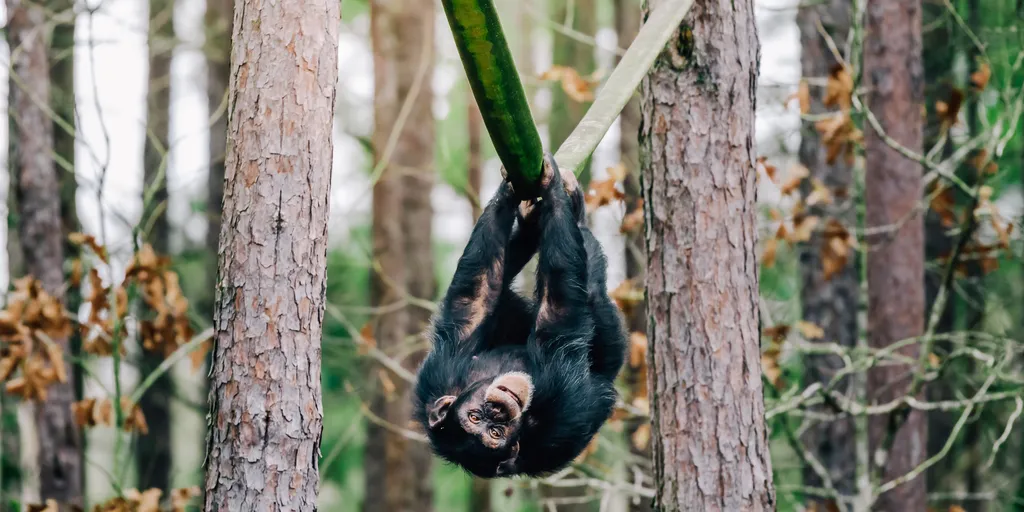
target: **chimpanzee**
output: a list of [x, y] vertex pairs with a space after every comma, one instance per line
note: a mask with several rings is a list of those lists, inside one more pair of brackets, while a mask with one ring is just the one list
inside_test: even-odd
[[[580, 454], [612, 412], [617, 395], [613, 383], [625, 357], [626, 339], [618, 309], [612, 303], [606, 289], [606, 260], [599, 244], [585, 224], [584, 196], [573, 175], [561, 176], [551, 155], [545, 155], [541, 198], [520, 203], [507, 180], [503, 182], [476, 224], [432, 328], [433, 347], [417, 375], [414, 414], [425, 429], [435, 454], [483, 478], [519, 475], [540, 476], [564, 468]], [[528, 300], [511, 289], [511, 282], [535, 253], [539, 252], [535, 300]]]

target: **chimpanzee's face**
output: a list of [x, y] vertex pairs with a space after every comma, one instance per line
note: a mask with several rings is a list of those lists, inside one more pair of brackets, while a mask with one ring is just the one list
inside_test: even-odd
[[499, 455], [502, 461], [495, 470], [499, 475], [513, 467], [519, 449], [518, 435], [533, 392], [531, 376], [520, 372], [510, 372], [497, 376], [490, 382], [471, 386], [457, 396], [445, 395], [427, 407], [429, 428], [438, 433], [447, 429], [453, 430], [457, 429], [462, 432], [444, 432], [446, 438], [462, 438], [475, 444], [494, 455]]

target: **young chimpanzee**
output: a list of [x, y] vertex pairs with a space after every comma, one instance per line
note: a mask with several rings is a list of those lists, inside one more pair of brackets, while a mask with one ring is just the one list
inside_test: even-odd
[[[480, 477], [548, 474], [564, 467], [577, 457], [611, 414], [616, 398], [613, 382], [624, 361], [626, 340], [620, 317], [606, 290], [606, 260], [598, 242], [585, 226], [583, 193], [572, 174], [562, 178], [550, 154], [545, 157], [541, 199], [519, 204], [508, 181], [503, 182], [475, 226], [432, 329], [433, 347], [418, 374], [414, 413], [427, 432], [432, 447], [439, 456]], [[535, 251], [540, 251], [534, 302], [512, 291], [510, 284]]]

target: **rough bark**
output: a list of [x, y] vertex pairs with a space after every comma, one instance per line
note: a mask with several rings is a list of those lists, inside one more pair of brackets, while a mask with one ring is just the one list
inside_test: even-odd
[[[924, 326], [924, 237], [922, 216], [916, 214], [905, 220], [921, 198], [921, 166], [893, 149], [869, 126], [865, 131], [866, 175], [866, 225], [868, 229], [890, 226], [899, 228], [880, 236], [868, 238], [870, 249], [867, 258], [869, 344], [877, 349], [901, 340], [920, 335]], [[866, 15], [863, 66], [869, 92], [868, 105], [888, 135], [904, 146], [918, 152], [922, 149], [922, 126], [923, 74], [921, 58], [921, 0], [869, 0]], [[885, 481], [904, 475], [925, 460], [927, 440], [927, 424], [921, 411], [913, 411], [896, 433], [883, 473]], [[872, 369], [868, 375], [869, 400], [876, 403], [887, 402], [905, 394], [910, 378], [907, 366], [891, 365]], [[924, 510], [926, 506], [925, 477], [921, 476], [881, 497], [874, 509], [882, 511]], [[870, 418], [869, 436], [874, 454], [890, 428], [888, 415]], [[918, 345], [909, 345], [901, 353], [917, 358]]]
[[220, 239], [219, 276], [215, 309], [215, 348], [210, 380], [210, 432], [208, 436], [205, 510], [316, 510], [317, 503], [319, 447], [322, 433], [321, 370], [321, 341], [326, 283], [327, 230], [333, 147], [332, 130], [338, 69], [337, 48], [340, 20], [339, 3], [331, 0], [297, 0], [273, 3], [254, 0], [239, 0], [233, 32], [228, 148], [225, 168], [224, 225]]
[[[149, 0], [149, 62], [147, 102], [147, 134], [144, 147], [144, 179], [146, 190], [156, 187], [152, 203], [147, 205], [147, 215], [153, 215], [148, 241], [159, 254], [168, 254], [170, 247], [170, 230], [167, 214], [168, 192], [167, 185], [167, 154], [169, 148], [170, 71], [174, 40], [173, 18], [174, 0]], [[169, 494], [173, 460], [171, 432], [171, 405], [174, 395], [174, 381], [170, 372], [162, 374], [140, 399], [139, 404], [149, 426], [149, 434], [139, 437], [134, 453], [139, 489], [158, 488]], [[160, 352], [144, 351], [141, 357], [141, 370], [144, 375], [154, 371], [164, 359]]]
[[[760, 363], [754, 155], [754, 117], [759, 45], [752, 0], [712, 0], [696, 3], [656, 64], [641, 84], [641, 159], [648, 265], [648, 332], [657, 510], [757, 511], [774, 509], [775, 499], [765, 425]], [[645, 7], [649, 12], [662, 2], [650, 1]]]
[[[380, 266], [372, 276], [371, 301], [374, 306], [382, 306], [405, 300], [407, 295], [433, 300], [435, 292], [431, 246], [431, 221], [430, 193], [433, 183], [434, 122], [429, 78], [433, 67], [434, 21], [434, 3], [410, 0], [391, 1], [374, 0], [370, 4], [375, 83], [374, 110], [375, 126], [372, 138], [376, 159], [384, 157], [382, 153], [394, 130], [400, 130], [396, 145], [373, 191], [372, 229], [374, 261]], [[427, 511], [433, 508], [431, 471], [432, 457], [427, 447], [383, 427], [370, 426], [366, 449], [366, 511]], [[402, 358], [402, 364], [414, 372], [425, 354], [423, 350], [409, 350], [409, 339], [423, 347], [419, 334], [429, 321], [429, 313], [417, 305], [408, 305], [402, 310], [377, 316], [374, 320], [374, 332], [378, 347], [385, 353]], [[372, 409], [379, 417], [394, 425], [407, 426], [411, 417], [411, 386], [375, 367], [371, 376], [379, 382], [394, 384], [394, 390], [383, 384], [373, 398]], [[411, 112], [402, 127], [396, 124], [401, 106], [413, 94]], [[417, 81], [424, 57], [430, 64], [424, 79]]]
[[[549, 119], [550, 147], [552, 152], [562, 144], [582, 118], [590, 104], [577, 101], [567, 96], [559, 81], [552, 85], [553, 94]], [[553, 64], [570, 67], [576, 70], [582, 77], [586, 77], [594, 71], [596, 66], [594, 46], [574, 39], [556, 29], [554, 35]], [[593, 36], [597, 30], [597, 4], [595, 0], [556, 0], [553, 21], [560, 24], [568, 23], [568, 27], [580, 33]], [[589, 164], [584, 167], [578, 178], [581, 184], [586, 185], [590, 178]]]
[[[844, 268], [826, 278], [822, 256], [830, 240], [816, 230], [808, 243], [801, 248], [800, 256], [802, 281], [801, 298], [803, 320], [821, 327], [825, 333], [820, 341], [851, 347], [857, 344], [860, 283], [854, 258], [849, 258]], [[812, 123], [804, 123], [799, 153], [800, 162], [810, 171], [810, 178], [819, 180], [832, 192], [835, 199], [832, 204], [820, 203], [810, 207], [808, 213], [822, 219], [822, 224], [834, 219], [851, 230], [857, 223], [856, 201], [850, 194], [853, 190], [853, 171], [842, 157], [829, 165], [826, 156], [826, 149]], [[838, 64], [818, 28], [819, 21], [834, 41], [845, 41], [850, 28], [851, 6], [846, 0], [830, 0], [824, 3], [802, 7], [797, 13], [802, 49], [801, 63], [803, 76], [807, 78], [825, 78]], [[850, 496], [855, 492], [856, 462], [853, 439], [855, 425], [851, 418], [844, 418], [829, 422], [822, 422], [807, 430], [801, 441], [826, 469], [837, 491]], [[806, 356], [804, 386], [829, 384], [844, 364], [839, 356], [822, 354]], [[805, 486], [822, 487], [824, 483], [811, 468], [805, 467], [803, 474]], [[812, 94], [811, 114], [821, 114], [827, 111], [821, 100], [822, 94]], [[836, 389], [845, 395], [849, 390], [849, 380], [845, 379]], [[828, 500], [808, 496], [808, 501], [823, 507]], [[810, 184], [805, 180], [805, 194], [810, 192]]]
[[[17, 181], [18, 229], [26, 273], [36, 277], [50, 294], [62, 297], [64, 280], [63, 268], [64, 254], [63, 226], [60, 203], [61, 187], [51, 154], [54, 149], [53, 121], [42, 106], [49, 102], [51, 82], [47, 42], [47, 18], [43, 6], [16, 0], [7, 0], [9, 43], [12, 49], [12, 68], [17, 80], [11, 82], [11, 111], [14, 121], [17, 152], [12, 161]], [[67, 505], [82, 505], [82, 461], [80, 432], [73, 422], [70, 407], [74, 399], [74, 366], [67, 365], [69, 380], [65, 383], [55, 383], [49, 388], [46, 402], [32, 404], [38, 447], [38, 480], [41, 500], [52, 499]], [[54, 339], [67, 354], [70, 350], [69, 339]]]

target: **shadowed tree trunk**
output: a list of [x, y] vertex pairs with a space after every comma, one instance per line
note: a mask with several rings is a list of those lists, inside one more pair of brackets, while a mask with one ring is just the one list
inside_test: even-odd
[[[75, 162], [75, 134], [76, 118], [75, 114], [74, 43], [75, 18], [73, 15], [68, 21], [54, 25], [51, 46], [53, 59], [50, 72], [52, 85], [51, 90], [51, 104], [55, 114], [62, 122], [53, 121], [54, 139], [54, 152], [64, 164], [55, 166], [61, 185], [61, 204], [63, 245], [66, 257], [72, 257], [78, 254], [79, 248], [71, 243], [67, 235], [81, 230], [77, 214]], [[68, 287], [65, 294], [66, 307], [70, 312], [77, 313], [81, 305], [81, 294], [78, 288]], [[50, 6], [55, 12], [73, 12], [73, 0], [53, 0]], [[69, 340], [72, 355], [80, 354], [81, 338], [77, 330], [73, 330]], [[83, 397], [83, 372], [76, 372], [73, 382], [75, 398]], [[79, 445], [84, 455], [85, 451], [84, 436], [79, 433]], [[80, 478], [84, 487], [85, 467], [83, 463]], [[65, 280], [70, 277], [71, 268], [66, 268]]]
[[[632, 212], [642, 207], [641, 202], [639, 147], [640, 115], [639, 96], [634, 96], [626, 105], [620, 116], [620, 157], [628, 172], [624, 184], [626, 212]], [[614, 0], [616, 30], [619, 48], [629, 48], [640, 27], [640, 2], [636, 0]], [[646, 262], [643, 227], [639, 226], [633, 231], [626, 234], [626, 278], [634, 281], [637, 286], [642, 286], [645, 278]], [[624, 377], [631, 391], [632, 396], [647, 395], [647, 373], [629, 363], [624, 373]], [[626, 426], [626, 439], [631, 451], [642, 460], [650, 462], [651, 457], [650, 445], [638, 448], [632, 440], [634, 433], [650, 420], [643, 418], [629, 420]], [[625, 319], [628, 331], [647, 334], [646, 301], [634, 306]], [[652, 511], [653, 500], [646, 498], [634, 498], [629, 501], [629, 509], [634, 512]], [[646, 487], [651, 482], [639, 482]]]
[[[410, 0], [390, 1], [373, 0], [370, 5], [375, 84], [373, 144], [376, 162], [387, 159], [383, 172], [373, 189], [373, 257], [378, 266], [372, 275], [371, 302], [378, 307], [406, 300], [408, 295], [433, 301], [435, 293], [431, 239], [432, 212], [429, 199], [433, 183], [434, 124], [430, 80], [434, 56], [434, 3]], [[428, 511], [433, 509], [431, 469], [432, 457], [428, 447], [381, 426], [370, 425], [368, 432], [365, 460], [366, 488], [364, 511]], [[423, 340], [418, 334], [429, 320], [429, 313], [413, 303], [403, 308], [374, 318], [374, 334], [379, 348], [391, 356], [398, 357], [406, 368], [415, 371], [425, 354]], [[376, 366], [370, 375], [379, 385], [370, 405], [374, 413], [388, 423], [405, 428], [411, 420], [411, 386]], [[403, 126], [396, 124], [404, 101], [413, 101], [410, 113]], [[384, 153], [394, 130], [399, 130], [397, 142], [389, 155]], [[415, 350], [409, 350], [409, 343], [420, 344]]]
[[[207, 90], [209, 111], [213, 120], [210, 127], [207, 212], [208, 228], [206, 238], [206, 246], [211, 253], [209, 274], [212, 283], [216, 283], [217, 269], [217, 252], [220, 233], [224, 184], [228, 116], [226, 105], [231, 70], [230, 63], [233, 5], [233, 0], [207, 0], [207, 7], [205, 23], [207, 31], [205, 54], [207, 61]], [[213, 301], [202, 310], [212, 318]]]
[[[803, 320], [823, 328], [824, 334], [820, 341], [850, 347], [856, 346], [858, 335], [858, 314], [860, 283], [854, 258], [850, 257], [842, 268], [826, 276], [823, 256], [831, 240], [820, 230], [816, 230], [808, 243], [801, 248], [801, 260]], [[804, 123], [799, 153], [800, 161], [810, 172], [810, 177], [823, 183], [835, 198], [831, 204], [819, 203], [809, 207], [808, 213], [822, 219], [822, 225], [834, 220], [849, 230], [857, 224], [855, 198], [849, 193], [853, 191], [853, 171], [842, 156], [830, 165], [826, 157], [826, 149], [812, 123]], [[825, 39], [818, 31], [819, 21], [834, 41], [845, 42], [850, 27], [851, 9], [849, 2], [842, 0], [830, 0], [823, 3], [801, 7], [797, 14], [802, 46], [802, 75], [806, 78], [825, 78], [835, 68], [841, 65], [834, 57]], [[853, 439], [855, 425], [851, 417], [822, 422], [807, 430], [802, 441], [823, 465], [837, 491], [850, 496], [855, 492], [856, 464]], [[806, 355], [804, 387], [819, 383], [826, 386], [844, 365], [841, 357], [831, 354]], [[823, 487], [823, 482], [811, 468], [804, 467], [804, 486]], [[821, 102], [822, 94], [811, 94], [811, 114], [821, 114], [828, 111]], [[849, 390], [849, 379], [845, 379], [835, 390], [844, 394]], [[819, 509], [831, 500], [809, 497], [809, 501], [818, 503]], [[810, 181], [804, 180], [804, 198], [810, 193]]]
[[[150, 0], [149, 27], [149, 72], [147, 100], [147, 135], [144, 148], [144, 178], [146, 189], [157, 187], [146, 215], [153, 215], [148, 240], [158, 254], [170, 254], [170, 230], [167, 215], [168, 198], [167, 179], [167, 154], [169, 150], [170, 76], [171, 61], [175, 40], [173, 22], [174, 0]], [[173, 462], [171, 432], [171, 405], [174, 395], [173, 375], [167, 371], [157, 379], [141, 398], [139, 404], [149, 426], [149, 434], [139, 437], [135, 454], [139, 489], [159, 488], [168, 496]], [[144, 376], [155, 370], [163, 360], [163, 355], [155, 351], [143, 351], [141, 369]]]
[[[12, 53], [12, 72], [10, 112], [14, 121], [16, 152], [10, 162], [17, 180], [18, 229], [26, 273], [36, 277], [47, 292], [62, 298], [64, 281], [64, 246], [61, 207], [61, 187], [51, 154], [54, 150], [53, 122], [44, 107], [50, 100], [51, 83], [47, 42], [48, 36], [47, 16], [42, 5], [15, 0], [7, 0], [8, 38]], [[35, 432], [22, 432], [23, 436], [33, 437], [37, 455], [37, 474], [21, 476], [38, 480], [40, 500], [53, 499], [64, 505], [82, 505], [82, 461], [80, 432], [73, 422], [70, 407], [74, 399], [74, 366], [68, 364], [68, 382], [54, 384], [49, 387], [47, 401], [28, 404], [34, 420]], [[55, 339], [66, 355], [70, 352], [69, 339]]]
[[[657, 510], [774, 511], [775, 500], [765, 424], [760, 361], [754, 158], [754, 118], [759, 44], [752, 0], [710, 0], [696, 3], [641, 86], [642, 123], [640, 136], [648, 270], [648, 332]], [[665, 0], [647, 2], [648, 13]]]
[[239, 0], [233, 32], [232, 65], [228, 130], [230, 141], [225, 168], [224, 227], [220, 241], [219, 275], [214, 316], [215, 345], [211, 381], [204, 510], [317, 510], [318, 468], [323, 412], [321, 397], [321, 341], [326, 283], [327, 232], [333, 149], [332, 134], [338, 66], [339, 2], [328, 0], [298, 0], [274, 3], [255, 0]]
[[[924, 325], [924, 238], [922, 216], [915, 214], [906, 220], [921, 199], [921, 166], [893, 149], [870, 126], [865, 129], [866, 177], [866, 229], [895, 225], [898, 229], [867, 239], [870, 249], [867, 259], [869, 345], [875, 348], [884, 348], [895, 342], [922, 334]], [[867, 81], [869, 106], [888, 136], [913, 151], [922, 151], [922, 130], [923, 72], [921, 58], [921, 19], [920, 0], [869, 0], [866, 11], [864, 46], [864, 76]], [[927, 425], [924, 414], [915, 409], [899, 427], [883, 470], [885, 481], [904, 475], [924, 461], [927, 443]], [[868, 393], [871, 403], [889, 402], [905, 393], [910, 380], [907, 365], [891, 365], [872, 369], [868, 375]], [[926, 505], [925, 478], [920, 476], [881, 497], [874, 510], [885, 511], [925, 510]], [[874, 454], [891, 427], [888, 414], [870, 418], [870, 442]], [[914, 343], [899, 352], [916, 360], [918, 348]]]

